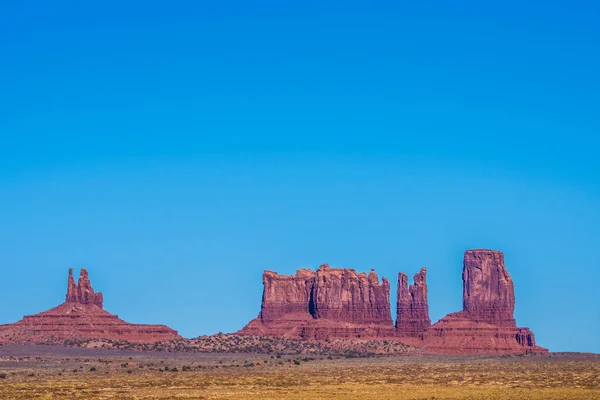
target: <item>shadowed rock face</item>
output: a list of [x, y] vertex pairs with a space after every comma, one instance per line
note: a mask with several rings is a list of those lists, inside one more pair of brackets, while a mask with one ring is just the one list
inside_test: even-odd
[[422, 337], [424, 333], [431, 325], [431, 321], [429, 317], [426, 277], [426, 268], [422, 268], [420, 272], [414, 275], [414, 284], [409, 287], [407, 274], [399, 273], [398, 278], [397, 307], [397, 312], [396, 331], [399, 336], [418, 337]]
[[14, 324], [0, 325], [0, 343], [9, 343], [22, 344], [42, 342], [51, 338], [65, 338], [126, 340], [131, 342], [146, 343], [180, 338], [176, 331], [164, 325], [148, 325], [132, 324], [122, 320], [115, 315], [103, 310], [103, 295], [93, 291], [87, 271], [82, 268], [77, 285], [74, 280], [71, 268], [68, 277], [66, 298], [63, 304], [38, 314], [27, 316]]
[[261, 311], [258, 318], [252, 321], [238, 333], [243, 334], [263, 334], [289, 337], [323, 339], [328, 338], [385, 337], [394, 336], [390, 307], [390, 285], [388, 280], [384, 278], [381, 283], [376, 273], [372, 270], [369, 274], [356, 272], [355, 270], [331, 268], [326, 264], [319, 266], [316, 272], [304, 269], [291, 276], [283, 276], [267, 270], [263, 275], [264, 290]]
[[71, 268], [69, 269], [68, 282], [68, 287], [66, 297], [66, 302], [79, 302], [78, 289], [73, 276], [73, 269]]

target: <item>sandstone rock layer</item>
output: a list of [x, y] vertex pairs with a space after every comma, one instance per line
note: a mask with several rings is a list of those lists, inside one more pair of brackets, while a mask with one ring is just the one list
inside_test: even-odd
[[38, 314], [24, 317], [21, 321], [7, 325], [0, 325], [0, 343], [37, 343], [53, 338], [69, 339], [73, 338], [86, 339], [99, 339], [122, 340], [139, 343], [148, 343], [179, 338], [178, 333], [165, 325], [153, 325], [133, 324], [123, 321], [118, 316], [103, 310], [103, 295], [93, 291], [86, 269], [82, 269], [77, 285], [74, 280], [72, 270], [69, 271], [66, 300], [63, 304]]
[[426, 279], [426, 268], [422, 268], [420, 272], [414, 275], [414, 284], [409, 287], [407, 274], [399, 273], [398, 278], [397, 303], [397, 309], [396, 332], [398, 336], [405, 337], [414, 337], [423, 338], [423, 334], [431, 325], [431, 321], [429, 315], [427, 286]]
[[515, 304], [514, 284], [504, 265], [504, 257], [501, 252], [489, 250], [468, 250], [464, 255], [463, 278], [463, 311], [449, 314], [429, 328], [424, 337], [424, 346], [429, 352], [458, 354], [467, 353], [479, 353], [483, 354], [504, 353], [546, 352], [547, 350], [536, 345], [533, 333], [527, 328], [518, 328], [513, 316]]
[[283, 276], [271, 271], [265, 271], [263, 275], [264, 293], [259, 317], [252, 321], [238, 333], [244, 335], [271, 335], [287, 337], [312, 339], [390, 337], [394, 336], [394, 328], [391, 316], [390, 303], [390, 283], [385, 277], [381, 282], [373, 269], [369, 274], [357, 272], [351, 269], [336, 269], [323, 264], [315, 272], [306, 269], [298, 270], [296, 274], [291, 276]]
[[463, 272], [463, 310], [476, 320], [496, 324], [512, 324], [515, 305], [514, 284], [504, 265], [504, 256], [502, 252], [489, 250], [471, 250], [465, 252]]
[[424, 352], [455, 354], [512, 354], [548, 351], [536, 345], [533, 333], [527, 328], [518, 328], [513, 316], [515, 305], [514, 284], [504, 264], [504, 256], [500, 251], [486, 250], [469, 250], [464, 254], [463, 273], [463, 310], [448, 315], [433, 325], [429, 317], [427, 274], [425, 267], [413, 277], [414, 283], [409, 286], [407, 274], [398, 274], [397, 315], [395, 327], [392, 322], [390, 312], [390, 283], [384, 278], [381, 283], [374, 270], [368, 274], [349, 269], [334, 269], [325, 264], [313, 271], [306, 269], [298, 270], [295, 275], [283, 276], [271, 271], [265, 271], [263, 275], [264, 290], [260, 315], [237, 333], [243, 335], [265, 335], [294, 338], [315, 339], [379, 339], [398, 340], [413, 346], [421, 347]]

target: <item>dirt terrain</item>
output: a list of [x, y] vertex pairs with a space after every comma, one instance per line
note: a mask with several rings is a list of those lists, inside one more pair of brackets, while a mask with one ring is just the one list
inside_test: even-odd
[[600, 399], [600, 356], [591, 354], [553, 353], [545, 355], [498, 356], [439, 356], [410, 354], [391, 356], [372, 355], [360, 357], [350, 354], [345, 355], [273, 353], [203, 353], [113, 350], [54, 346], [0, 345], [0, 399], [7, 399], [282, 399], [327, 399], [342, 398], [367, 399]]

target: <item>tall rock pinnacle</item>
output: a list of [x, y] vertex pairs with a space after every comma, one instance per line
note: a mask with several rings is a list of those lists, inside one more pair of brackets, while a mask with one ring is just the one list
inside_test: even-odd
[[258, 318], [250, 322], [240, 333], [248, 335], [270, 335], [314, 339], [337, 338], [394, 337], [395, 333], [390, 308], [390, 282], [384, 278], [380, 281], [374, 269], [368, 273], [359, 273], [352, 269], [331, 268], [328, 264], [323, 264], [314, 272], [308, 269], [300, 269], [295, 275], [285, 276], [266, 270], [263, 275], [264, 290], [261, 311]]
[[312, 291], [312, 297], [314, 310], [313, 314], [314, 318], [323, 318], [349, 322], [366, 323], [392, 323], [389, 300], [390, 294], [390, 283], [384, 278], [381, 284], [377, 275], [372, 269], [368, 276], [364, 273], [359, 273], [351, 269], [334, 269], [325, 264], [317, 269]]
[[398, 278], [397, 307], [397, 315], [396, 328], [398, 336], [422, 337], [424, 332], [431, 326], [431, 321], [429, 317], [427, 293], [426, 272], [426, 268], [422, 268], [420, 272], [414, 275], [414, 284], [409, 287], [407, 274], [399, 273]]
[[536, 345], [534, 334], [527, 328], [518, 328], [513, 316], [515, 305], [514, 284], [505, 267], [503, 252], [479, 249], [466, 251], [464, 255], [463, 276], [463, 311], [449, 314], [433, 325], [425, 334], [424, 343], [428, 351], [440, 353], [479, 353], [483, 354], [496, 353], [546, 352], [548, 351]]
[[465, 252], [463, 272], [463, 310], [475, 319], [491, 323], [500, 323], [513, 321], [515, 303], [514, 284], [504, 265], [504, 256], [502, 252], [490, 250], [470, 250]]
[[65, 302], [70, 303], [93, 304], [101, 308], [103, 307], [103, 296], [101, 292], [95, 293], [91, 285], [87, 270], [83, 268], [81, 269], [79, 279], [77, 285], [74, 280], [72, 267], [69, 269], [68, 286]]
[[73, 275], [73, 270], [71, 267], [69, 270], [68, 283], [68, 287], [66, 297], [66, 302], [78, 302], [78, 296], [77, 285], [75, 282]]

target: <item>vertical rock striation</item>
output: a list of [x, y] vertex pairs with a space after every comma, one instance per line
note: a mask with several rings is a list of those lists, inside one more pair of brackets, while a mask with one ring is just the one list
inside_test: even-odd
[[318, 268], [313, 284], [310, 308], [315, 319], [321, 318], [340, 321], [365, 324], [372, 323], [392, 323], [390, 308], [390, 285], [388, 280], [384, 278], [381, 284], [377, 275], [373, 269], [369, 274], [358, 273], [354, 270], [348, 269], [332, 269], [326, 264]]
[[399, 273], [398, 278], [397, 301], [397, 309], [396, 332], [399, 337], [415, 337], [422, 338], [424, 333], [431, 325], [431, 321], [429, 317], [428, 301], [427, 296], [426, 268], [422, 268], [420, 272], [414, 275], [414, 284], [409, 287], [407, 274]]
[[76, 284], [73, 277], [73, 270], [69, 268], [68, 285], [66, 298], [66, 302], [70, 303], [89, 304], [93, 304], [101, 308], [103, 307], [103, 297], [102, 293], [95, 293], [91, 285], [87, 270], [82, 268], [80, 272], [78, 283]]
[[512, 324], [515, 305], [514, 284], [504, 265], [504, 256], [502, 252], [489, 250], [470, 250], [465, 252], [463, 272], [463, 310], [473, 318], [485, 322], [496, 324]]
[[354, 270], [332, 268], [323, 263], [315, 272], [307, 269], [298, 270], [296, 274], [291, 276], [283, 276], [267, 270], [263, 275], [264, 290], [261, 311], [258, 318], [250, 322], [239, 334], [257, 334], [302, 338], [324, 339], [331, 338], [389, 337], [394, 335], [390, 306], [390, 285], [388, 280], [383, 278], [382, 283], [373, 269], [369, 274], [358, 273]]

